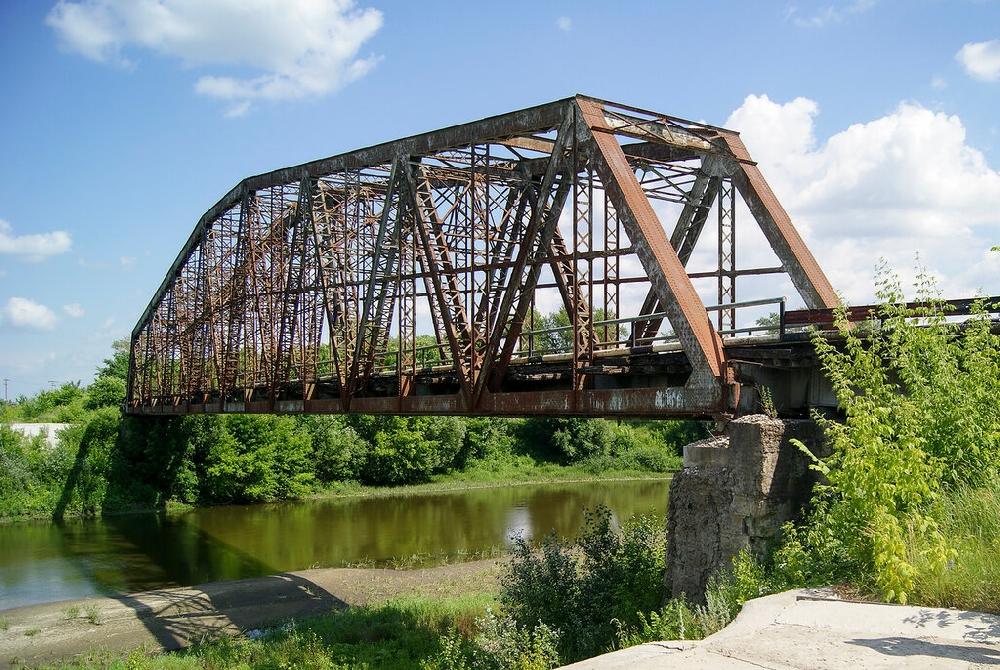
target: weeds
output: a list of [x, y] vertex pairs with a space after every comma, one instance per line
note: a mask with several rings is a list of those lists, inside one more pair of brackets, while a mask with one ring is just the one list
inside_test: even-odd
[[778, 414], [774, 403], [771, 391], [769, 387], [757, 387], [760, 397], [761, 411], [767, 416], [772, 419], [777, 418]]
[[995, 374], [1000, 363], [1000, 337], [993, 332], [991, 317], [983, 306], [959, 328], [947, 321], [948, 306], [940, 301], [932, 280], [922, 270], [918, 275], [918, 308], [907, 309], [898, 278], [882, 268], [879, 277], [880, 319], [867, 329], [849, 327], [842, 312], [838, 326], [845, 343], [838, 347], [818, 335], [812, 340], [846, 418], [843, 423], [821, 420], [834, 454], [817, 465], [827, 482], [815, 488], [810, 513], [802, 525], [785, 527], [783, 544], [775, 557], [775, 576], [791, 586], [849, 582], [888, 601], [907, 602], [917, 590], [917, 583], [952, 570], [957, 561], [956, 546], [943, 528], [940, 501], [954, 487], [980, 487], [1000, 470], [1000, 378]]
[[9, 630], [9, 620], [5, 617], [0, 617], [0, 630], [5, 631]]
[[36, 627], [37, 628], [32, 628], [25, 631], [24, 635], [28, 637], [32, 637], [37, 634], [41, 632], [41, 629]]
[[692, 606], [684, 597], [671, 599], [659, 610], [639, 614], [638, 625], [629, 626], [615, 619], [617, 643], [621, 648], [659, 640], [679, 640], [702, 639], [721, 630], [734, 619], [741, 609], [745, 601], [768, 593], [769, 589], [763, 580], [763, 568], [749, 550], [744, 550], [735, 558], [731, 571], [719, 571], [709, 579], [706, 589], [706, 605]]
[[76, 619], [80, 611], [80, 607], [73, 605], [75, 606], [69, 606], [63, 609], [62, 612], [66, 620], [71, 620]]
[[915, 534], [908, 535], [907, 552], [917, 569], [914, 587], [914, 600], [926, 605], [942, 607], [955, 607], [1000, 614], [1000, 477], [995, 477], [992, 481], [977, 487], [962, 485], [948, 492], [941, 501], [938, 514], [941, 532], [950, 546], [955, 548], [955, 557], [942, 569], [936, 570], [924, 559], [926, 547]]
[[85, 606], [85, 614], [88, 622], [93, 625], [100, 625], [101, 623], [100, 614], [101, 616], [101, 607], [95, 603], [92, 603]]

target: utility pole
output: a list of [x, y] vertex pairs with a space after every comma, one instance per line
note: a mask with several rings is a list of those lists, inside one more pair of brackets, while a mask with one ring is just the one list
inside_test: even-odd
[[4, 402], [5, 404], [9, 404], [8, 395], [8, 388], [9, 378], [5, 378], [3, 379], [4, 385]]
[[54, 391], [56, 382], [55, 380], [49, 380], [50, 387], [50, 391]]

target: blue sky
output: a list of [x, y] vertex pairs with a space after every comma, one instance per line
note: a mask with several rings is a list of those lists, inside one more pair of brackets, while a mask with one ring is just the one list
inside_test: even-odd
[[88, 383], [115, 339], [126, 338], [201, 214], [245, 176], [581, 93], [741, 131], [745, 142], [836, 288], [854, 305], [872, 300], [872, 273], [880, 256], [907, 278], [919, 256], [949, 297], [1000, 292], [1000, 258], [988, 248], [1000, 242], [1000, 0], [928, 0], [631, 2], [346, 0], [1, 0], [0, 5], [0, 378], [7, 378], [10, 399], [68, 381]]

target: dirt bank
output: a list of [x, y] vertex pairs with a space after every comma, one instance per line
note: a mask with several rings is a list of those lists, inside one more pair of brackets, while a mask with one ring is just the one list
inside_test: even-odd
[[399, 570], [342, 568], [318, 569], [232, 582], [218, 582], [187, 588], [165, 589], [115, 597], [59, 602], [0, 611], [0, 665], [1, 669], [70, 659], [94, 649], [105, 649], [114, 652], [142, 647], [150, 651], [178, 649], [217, 635], [259, 629], [287, 619], [315, 616], [352, 605], [381, 602], [399, 595], [447, 596], [498, 589], [499, 559], [491, 559], [416, 570]]

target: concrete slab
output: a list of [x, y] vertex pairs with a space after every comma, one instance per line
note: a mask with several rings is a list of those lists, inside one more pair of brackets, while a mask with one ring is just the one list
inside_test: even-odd
[[824, 592], [794, 590], [748, 602], [736, 620], [725, 629], [701, 641], [650, 643], [565, 666], [573, 670], [616, 670], [623, 668], [638, 670], [667, 670], [685, 668], [768, 668], [773, 670], [843, 668], [918, 668], [941, 669], [1000, 667], [1000, 616], [946, 609], [851, 602], [837, 599]]
[[58, 433], [72, 425], [65, 423], [12, 423], [9, 427], [30, 439], [40, 434], [43, 435], [45, 440], [49, 447], [54, 449], [59, 443]]

